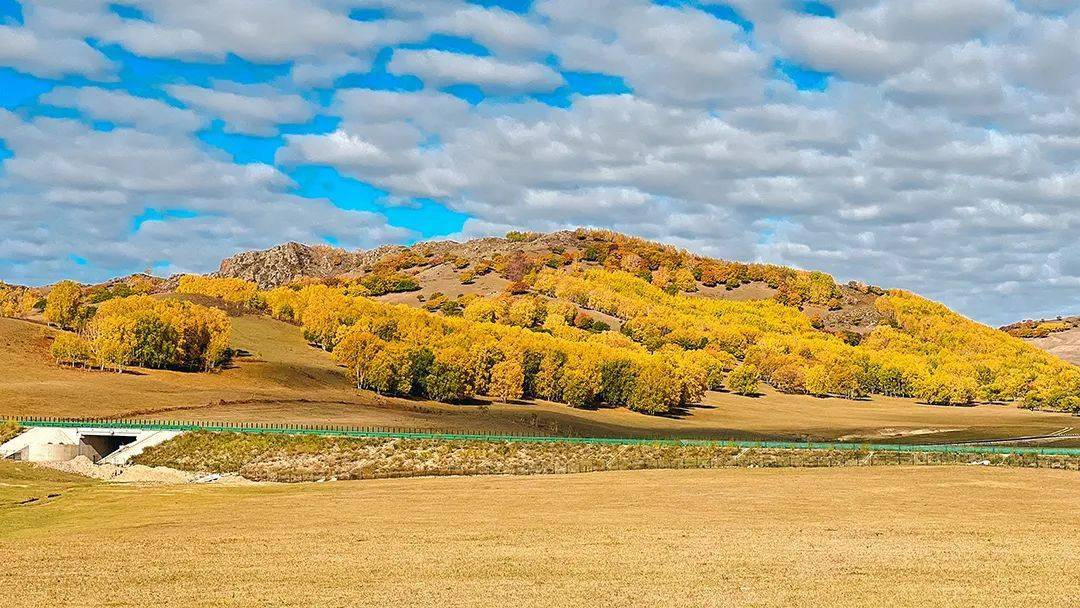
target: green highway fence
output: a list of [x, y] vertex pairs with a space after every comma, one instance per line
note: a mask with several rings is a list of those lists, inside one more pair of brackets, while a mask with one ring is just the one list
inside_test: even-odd
[[745, 448], [833, 450], [844, 450], [890, 452], [940, 452], [978, 454], [1018, 454], [1080, 456], [1080, 448], [1056, 447], [1025, 447], [960, 444], [892, 444], [837, 442], [762, 441], [699, 439], [658, 438], [571, 437], [518, 434], [497, 434], [478, 432], [446, 432], [417, 429], [363, 426], [327, 426], [287, 424], [144, 420], [36, 418], [15, 418], [17, 423], [25, 427], [75, 428], [80, 427], [133, 429], [151, 431], [196, 431], [368, 438], [392, 438], [430, 440], [597, 444], [636, 444], [686, 446], [713, 446]]

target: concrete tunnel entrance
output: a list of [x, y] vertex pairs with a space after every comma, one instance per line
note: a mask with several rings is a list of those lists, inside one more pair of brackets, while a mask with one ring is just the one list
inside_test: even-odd
[[70, 460], [82, 455], [95, 462], [104, 461], [113, 464], [124, 464], [144, 450], [180, 435], [183, 431], [111, 426], [106, 427], [82, 426], [36, 426], [29, 425], [28, 429], [6, 442], [0, 443], [0, 458], [42, 462]]
[[80, 437], [80, 443], [90, 448], [91, 452], [86, 455], [96, 462], [118, 450], [128, 444], [132, 443], [136, 440], [136, 436], [82, 434]]

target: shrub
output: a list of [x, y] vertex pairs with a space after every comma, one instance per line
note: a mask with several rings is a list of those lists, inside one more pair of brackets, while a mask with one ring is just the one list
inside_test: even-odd
[[4, 443], [18, 435], [23, 430], [15, 420], [5, 420], [0, 423], [0, 444]]
[[535, 232], [515, 231], [506, 232], [506, 239], [512, 242], [525, 242], [534, 240], [540, 235]]
[[368, 295], [377, 296], [393, 293], [415, 291], [421, 288], [414, 277], [399, 273], [375, 273], [363, 277], [360, 281], [361, 285], [368, 291]]

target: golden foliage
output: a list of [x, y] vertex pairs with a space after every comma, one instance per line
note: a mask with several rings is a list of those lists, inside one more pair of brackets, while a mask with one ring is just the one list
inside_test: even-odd
[[258, 287], [255, 283], [236, 278], [224, 278], [193, 275], [185, 275], [181, 277], [176, 292], [183, 294], [198, 294], [218, 298], [230, 304], [255, 308], [261, 307], [263, 302], [259, 294]]
[[33, 310], [35, 304], [38, 300], [38, 296], [30, 289], [23, 287], [16, 287], [0, 282], [0, 317], [19, 318], [29, 315]]
[[[575, 266], [543, 269], [531, 276], [533, 294], [465, 298], [461, 317], [451, 317], [347, 294], [347, 290], [314, 284], [300, 289], [276, 289], [261, 295], [274, 316], [301, 324], [308, 339], [326, 350], [352, 349], [355, 332], [378, 338], [381, 350], [358, 363], [356, 356], [340, 354], [343, 364], [360, 373], [358, 385], [383, 392], [408, 393], [457, 401], [484, 393], [500, 399], [539, 397], [587, 408], [606, 402], [654, 414], [700, 400], [706, 389], [722, 387], [726, 370], [729, 391], [752, 394], [761, 380], [783, 391], [857, 399], [870, 394], [917, 397], [933, 404], [1022, 399], [1027, 406], [1070, 410], [1080, 399], [1080, 370], [992, 329], [967, 320], [942, 306], [903, 292], [892, 292], [878, 299], [878, 308], [887, 321], [855, 346], [815, 328], [805, 313], [776, 301], [739, 301], [693, 297], [660, 287], [627, 271]], [[586, 331], [575, 326], [580, 308], [602, 312], [623, 320], [622, 333]], [[791, 282], [811, 299], [831, 298], [830, 279], [806, 272]], [[374, 380], [366, 366], [382, 364], [386, 380]], [[398, 344], [393, 363], [379, 360], [384, 350]]]
[[101, 303], [79, 334], [59, 334], [50, 349], [57, 362], [73, 365], [93, 365], [103, 369], [121, 371], [128, 365], [143, 367], [188, 370], [211, 370], [225, 362], [229, 355], [230, 321], [222, 311], [190, 303], [156, 299], [149, 296], [131, 296], [124, 298], [115, 298]]
[[67, 280], [59, 282], [50, 289], [44, 311], [44, 317], [45, 321], [63, 328], [72, 328], [79, 319], [82, 300], [82, 289], [77, 283]]
[[729, 391], [737, 394], [746, 395], [752, 395], [757, 393], [759, 383], [761, 378], [759, 370], [753, 365], [744, 363], [737, 367], [728, 374], [726, 385]]

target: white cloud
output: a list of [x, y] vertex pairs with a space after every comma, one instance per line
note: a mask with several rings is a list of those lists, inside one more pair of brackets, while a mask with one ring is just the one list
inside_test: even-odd
[[845, 78], [855, 81], [873, 83], [911, 67], [918, 58], [918, 46], [912, 43], [884, 39], [869, 31], [856, 29], [840, 20], [820, 17], [792, 16], [781, 22], [779, 28], [782, 33], [778, 37], [778, 42], [791, 57], [817, 71], [834, 72]]
[[[492, 234], [515, 228], [550, 230], [584, 224], [626, 231], [715, 255], [793, 264], [929, 294], [991, 322], [1079, 307], [1075, 236], [1080, 230], [1080, 10], [1061, 0], [914, 0], [835, 0], [836, 20], [805, 15], [787, 0], [731, 0], [729, 4], [755, 24], [751, 33], [689, 5], [662, 6], [643, 0], [538, 0], [526, 15], [449, 0], [289, 0], [254, 10], [244, 0], [227, 0], [211, 10], [175, 0], [139, 0], [150, 21], [119, 19], [102, 0], [24, 2], [25, 27], [0, 27], [0, 64], [49, 78], [78, 73], [93, 79], [111, 79], [117, 68], [85, 40], [118, 45], [138, 55], [217, 62], [232, 54], [257, 63], [292, 63], [288, 76], [259, 87], [216, 81], [162, 87], [190, 109], [99, 87], [62, 87], [44, 99], [122, 127], [104, 134], [74, 120], [35, 118], [31, 108], [0, 113], [0, 137], [14, 154], [0, 165], [1, 217], [10, 237], [0, 242], [0, 260], [26, 260], [3, 268], [11, 279], [64, 275], [66, 254], [91, 242], [87, 257], [128, 269], [156, 256], [202, 270], [235, 248], [334, 236], [350, 247], [406, 237], [377, 214], [357, 214], [292, 196], [287, 171], [298, 165], [326, 165], [385, 190], [396, 204], [428, 196], [469, 215], [462, 236]], [[209, 117], [222, 118], [233, 133], [275, 134], [281, 124], [308, 122], [315, 113], [341, 117], [332, 134], [287, 134], [273, 165], [237, 165], [190, 134]], [[345, 73], [367, 71], [383, 48], [394, 47], [388, 70], [424, 79], [421, 92], [340, 89], [323, 108], [310, 102]], [[571, 95], [569, 107], [555, 108], [514, 94], [549, 91], [565, 85], [561, 71], [610, 74], [633, 90], [625, 95]], [[778, 60], [832, 73], [825, 91], [800, 91], [775, 71]], [[485, 57], [421, 48], [433, 34], [466, 37], [492, 51]], [[147, 208], [194, 208], [198, 217], [147, 222], [131, 235], [131, 218]], [[489, 94], [512, 96], [472, 106], [438, 88], [473, 83]], [[354, 6], [382, 8], [388, 18], [364, 23], [347, 17]]]
[[193, 112], [173, 107], [159, 100], [135, 96], [119, 90], [110, 90], [93, 87], [59, 87], [41, 96], [40, 101], [47, 104], [78, 109], [92, 119], [110, 121], [129, 126], [135, 126], [145, 130], [181, 131], [188, 132], [198, 130], [206, 122]]
[[456, 8], [444, 16], [437, 16], [430, 20], [429, 26], [433, 31], [473, 38], [483, 45], [497, 52], [516, 54], [545, 53], [551, 44], [551, 35], [545, 28], [523, 16], [498, 8], [488, 9], [471, 5]]
[[[36, 282], [72, 273], [67, 255], [74, 253], [91, 261], [95, 279], [102, 279], [101, 272], [130, 272], [167, 259], [173, 270], [204, 271], [214, 267], [220, 258], [234, 251], [269, 246], [288, 240], [319, 242], [328, 235], [351, 247], [365, 247], [411, 237], [411, 232], [390, 226], [382, 215], [338, 209], [325, 200], [299, 198], [286, 192], [292, 181], [272, 166], [259, 164], [237, 165], [207, 153], [181, 133], [149, 133], [123, 127], [103, 133], [68, 119], [39, 119], [27, 121], [0, 110], [0, 133], [14, 156], [3, 163], [0, 188], [5, 194], [1, 213], [8, 236], [0, 242], [0, 258], [20, 261], [3, 265], [5, 280]], [[147, 221], [135, 232], [132, 219], [147, 209], [184, 209], [198, 214], [192, 218]]]
[[495, 94], [529, 92], [543, 92], [555, 89], [563, 83], [562, 77], [549, 67], [536, 63], [513, 63], [491, 58], [455, 53], [433, 49], [414, 50], [409, 48], [395, 51], [387, 69], [394, 73], [416, 75], [432, 86], [440, 87], [458, 84], [475, 84], [485, 92]]
[[307, 56], [336, 49], [362, 48], [384, 36], [377, 26], [348, 20], [345, 9], [307, 0], [283, 0], [255, 7], [245, 0], [222, 0], [214, 3], [211, 11], [206, 5], [172, 0], [149, 0], [139, 5], [153, 21], [124, 20], [114, 24], [106, 33], [109, 40], [120, 43], [136, 54], [154, 57], [220, 58], [231, 52], [250, 60], [276, 62]]
[[557, 51], [566, 68], [587, 72], [603, 72], [622, 76], [638, 95], [679, 104], [724, 104], [753, 102], [762, 99], [766, 85], [764, 77], [770, 63], [767, 57], [754, 51], [740, 39], [742, 33], [739, 27], [695, 9], [658, 6], [647, 2], [624, 2], [590, 3], [590, 10], [582, 10], [581, 3], [570, 0], [548, 0], [537, 8], [550, 19], [552, 29], [560, 34], [555, 41]]
[[881, 2], [864, 9], [841, 13], [840, 18], [857, 29], [870, 30], [887, 39], [944, 44], [960, 42], [975, 39], [999, 28], [1007, 29], [1014, 25], [1018, 16], [1009, 0], [951, 0], [945, 3], [934, 0], [909, 0], [904, 2]]
[[225, 121], [225, 131], [230, 132], [265, 136], [275, 134], [279, 124], [305, 123], [315, 116], [317, 106], [298, 95], [282, 93], [266, 86], [249, 85], [245, 86], [226, 83], [215, 83], [215, 88], [207, 88], [191, 85], [171, 85], [164, 87], [168, 93], [188, 106]]
[[26, 28], [10, 26], [0, 26], [0, 64], [42, 77], [61, 77], [67, 75], [83, 75], [95, 78], [107, 78], [113, 73], [113, 67], [106, 57], [82, 40], [60, 37], [47, 37]]

